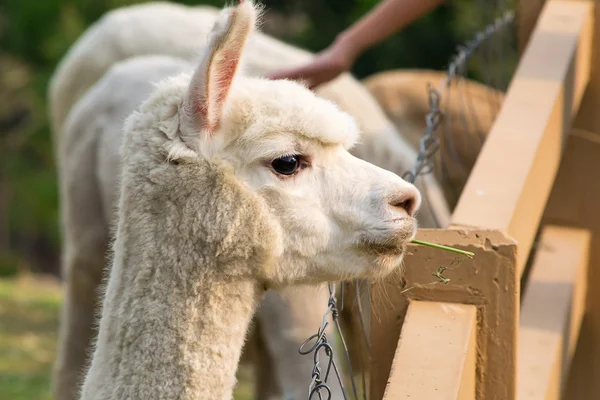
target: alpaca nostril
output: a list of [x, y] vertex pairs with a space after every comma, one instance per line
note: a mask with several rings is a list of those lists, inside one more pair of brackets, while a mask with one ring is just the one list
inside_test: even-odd
[[398, 196], [393, 198], [389, 203], [393, 208], [398, 208], [403, 210], [411, 217], [413, 217], [416, 211], [417, 201], [417, 195], [411, 192], [407, 193], [405, 192]]
[[408, 199], [392, 205], [395, 207], [403, 208], [404, 209], [410, 214], [410, 210], [414, 207], [413, 206], [414, 201], [412, 199]]

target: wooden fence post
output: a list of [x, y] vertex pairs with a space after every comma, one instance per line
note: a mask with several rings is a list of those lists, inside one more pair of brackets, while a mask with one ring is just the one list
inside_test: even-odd
[[[403, 277], [395, 276], [372, 288], [371, 335], [371, 399], [382, 399], [389, 381], [404, 381], [413, 374], [427, 377], [432, 381], [443, 379], [433, 371], [427, 372], [422, 364], [415, 360], [414, 367], [423, 369], [418, 371], [407, 368], [397, 368], [391, 377], [390, 371], [401, 330], [414, 330], [405, 319], [406, 310], [410, 301], [425, 301], [467, 304], [477, 307], [477, 342], [476, 399], [507, 400], [514, 397], [515, 388], [516, 346], [518, 319], [519, 283], [516, 264], [517, 244], [501, 232], [490, 230], [446, 230], [424, 229], [419, 231], [417, 238], [471, 251], [476, 254], [475, 259], [457, 258], [453, 254], [421, 246], [410, 246], [410, 255], [407, 259], [408, 268]], [[427, 345], [441, 348], [444, 344], [452, 346], [434, 332], [425, 332], [417, 344], [414, 335], [400, 344], [408, 348]], [[449, 267], [443, 275], [451, 281], [447, 285], [441, 284], [416, 287], [402, 294], [403, 290], [415, 285], [425, 285], [437, 279], [432, 275], [440, 265]], [[395, 385], [394, 395], [398, 396], [403, 385]], [[405, 397], [389, 397], [390, 400]], [[427, 395], [426, 389], [420, 394]], [[438, 356], [445, 357], [442, 351]], [[450, 383], [445, 387], [454, 387]], [[425, 399], [432, 397], [415, 397]]]

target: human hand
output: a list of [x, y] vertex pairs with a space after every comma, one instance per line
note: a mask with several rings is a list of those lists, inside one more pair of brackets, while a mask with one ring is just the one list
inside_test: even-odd
[[443, 2], [443, 0], [382, 0], [376, 7], [346, 30], [340, 33], [333, 44], [317, 55], [313, 61], [302, 66], [277, 72], [268, 77], [272, 79], [291, 79], [295, 80], [302, 79], [307, 81], [309, 88], [314, 88], [333, 79], [342, 73], [350, 69], [359, 55], [367, 49], [387, 38], [419, 17], [430, 11]]
[[352, 54], [344, 45], [338, 44], [333, 44], [321, 52], [310, 62], [302, 66], [281, 71], [272, 74], [267, 78], [274, 79], [280, 79], [303, 80], [307, 81], [308, 86], [311, 90], [322, 84], [330, 81], [351, 68], [356, 58]]

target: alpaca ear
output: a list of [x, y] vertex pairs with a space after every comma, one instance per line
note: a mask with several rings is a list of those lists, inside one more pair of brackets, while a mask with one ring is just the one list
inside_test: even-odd
[[251, 0], [240, 0], [240, 4], [236, 7], [227, 8], [221, 11], [211, 32], [208, 45], [197, 69], [192, 77], [184, 107], [187, 116], [193, 130], [204, 134], [211, 135], [218, 129], [224, 103], [226, 99], [230, 88], [237, 74], [241, 56], [249, 36], [255, 28], [258, 11]]

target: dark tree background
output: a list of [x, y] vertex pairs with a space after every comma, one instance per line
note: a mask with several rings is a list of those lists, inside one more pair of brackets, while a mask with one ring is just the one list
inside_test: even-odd
[[[58, 273], [59, 230], [56, 173], [46, 109], [46, 93], [48, 81], [57, 63], [69, 47], [87, 27], [108, 10], [143, 1], [129, 0], [1, 0], [0, 5], [0, 275], [10, 275], [22, 270]], [[359, 79], [382, 70], [401, 68], [421, 68], [444, 69], [455, 48], [500, 11], [496, 0], [455, 0], [419, 20], [395, 36], [365, 53], [355, 65], [353, 72]], [[268, 11], [264, 31], [296, 45], [317, 52], [328, 45], [338, 33], [377, 4], [377, 0], [264, 0]], [[224, 0], [208, 0], [202, 2], [222, 7]], [[179, 2], [192, 5], [202, 3], [198, 1], [185, 0]]]

